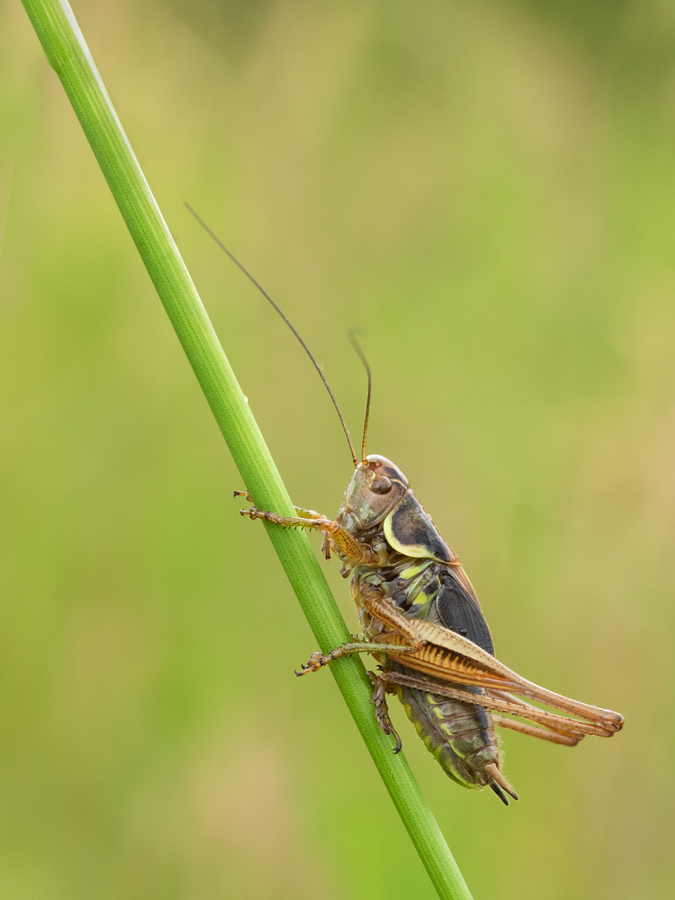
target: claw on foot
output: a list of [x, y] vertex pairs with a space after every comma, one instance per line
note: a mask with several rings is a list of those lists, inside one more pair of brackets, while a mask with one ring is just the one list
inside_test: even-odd
[[302, 666], [300, 671], [295, 671], [296, 676], [300, 676], [312, 672], [316, 672], [322, 667], [328, 665], [329, 663], [346, 655], [345, 651], [346, 643], [339, 647], [332, 649], [329, 653], [325, 655], [318, 651], [312, 654], [308, 662]]
[[319, 650], [318, 652], [313, 653], [308, 662], [302, 665], [300, 671], [295, 670], [295, 674], [299, 677], [308, 673], [319, 671], [320, 668], [328, 664], [333, 657], [331, 655], [325, 656]]
[[254, 506], [252, 506], [248, 509], [240, 509], [239, 511], [241, 516], [248, 517], [252, 520], [260, 518], [266, 518], [266, 512], [259, 510]]

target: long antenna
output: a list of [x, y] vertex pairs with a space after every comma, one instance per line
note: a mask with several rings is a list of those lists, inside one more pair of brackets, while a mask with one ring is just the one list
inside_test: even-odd
[[362, 465], [367, 466], [366, 449], [371, 400], [372, 378], [370, 368], [366, 358], [355, 336], [355, 330], [349, 332], [349, 339], [362, 362], [366, 370], [368, 380], [367, 397], [362, 444]]
[[255, 286], [282, 318], [299, 342], [309, 357], [322, 380], [328, 392], [336, 410], [349, 445], [354, 466], [358, 467], [358, 461], [350, 435], [340, 409], [331, 389], [319, 365], [303, 340], [295, 328], [279, 307], [253, 276], [226, 247], [189, 204], [185, 201], [185, 206], [205, 231]]

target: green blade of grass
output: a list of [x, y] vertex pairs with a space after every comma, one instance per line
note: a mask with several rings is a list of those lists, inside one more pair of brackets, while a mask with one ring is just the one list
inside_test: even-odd
[[[68, 3], [63, 0], [22, 0], [49, 61], [59, 77], [88, 140], [243, 479], [257, 506], [291, 516], [294, 509], [265, 443], [126, 136]], [[440, 898], [471, 900], [468, 888], [403, 755], [393, 756], [391, 740], [379, 730], [370, 700], [371, 688], [361, 661], [351, 656], [334, 663], [329, 667]], [[325, 653], [350, 637], [305, 534], [267, 526], [268, 534], [320, 646]]]

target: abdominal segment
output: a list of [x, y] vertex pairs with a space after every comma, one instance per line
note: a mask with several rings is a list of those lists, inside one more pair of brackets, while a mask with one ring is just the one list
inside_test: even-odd
[[[466, 788], [480, 789], [492, 782], [492, 777], [485, 769], [486, 764], [496, 764], [499, 768], [499, 752], [490, 711], [466, 702], [399, 685], [397, 693], [420, 737], [449, 777]], [[416, 677], [418, 673], [387, 659], [386, 668]], [[443, 682], [449, 687], [456, 687], [480, 694], [480, 689]]]

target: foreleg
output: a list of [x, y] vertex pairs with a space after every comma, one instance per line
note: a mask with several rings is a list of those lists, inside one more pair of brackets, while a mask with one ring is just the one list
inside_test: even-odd
[[317, 530], [321, 531], [328, 536], [342, 556], [349, 560], [352, 565], [361, 564], [372, 564], [378, 562], [379, 557], [376, 551], [367, 544], [359, 541], [340, 526], [338, 522], [329, 519], [313, 511], [297, 508], [298, 516], [282, 516], [274, 512], [258, 510], [254, 505], [248, 509], [241, 509], [239, 513], [252, 519], [262, 519], [275, 525], [286, 528], [298, 527]]

